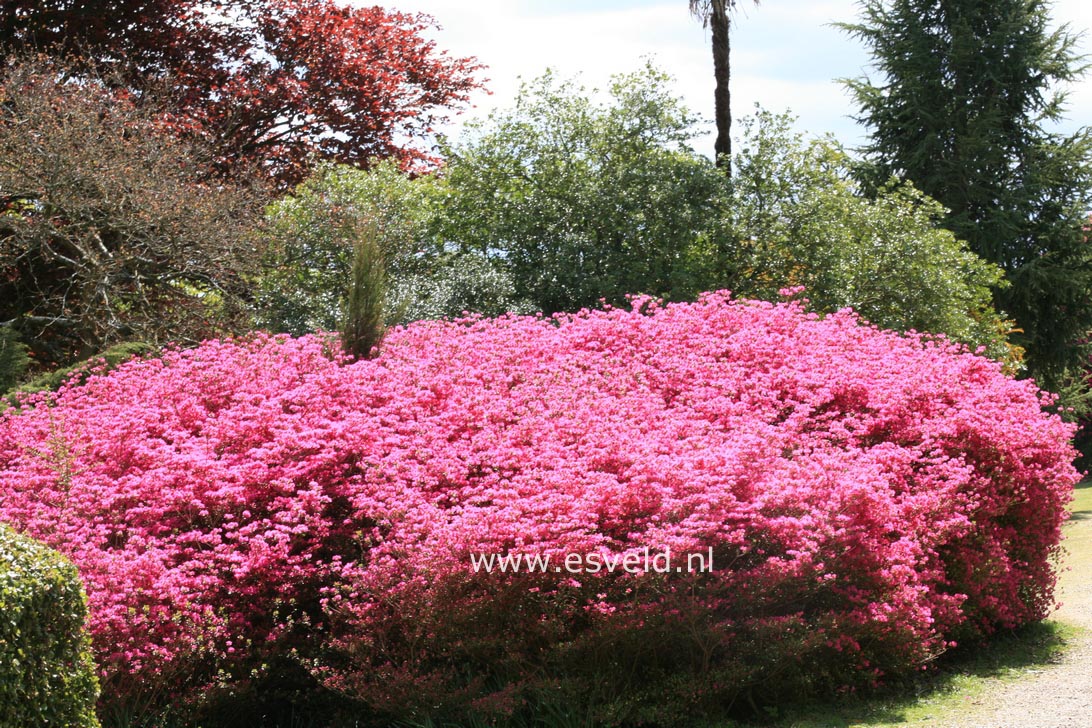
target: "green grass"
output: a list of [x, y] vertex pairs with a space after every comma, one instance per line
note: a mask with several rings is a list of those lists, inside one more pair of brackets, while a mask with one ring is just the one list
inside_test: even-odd
[[[867, 698], [847, 698], [840, 701], [788, 707], [779, 711], [772, 711], [764, 725], [774, 728], [849, 728], [853, 727], [890, 728], [897, 726], [956, 725], [974, 722], [970, 719], [990, 704], [989, 695], [1003, 685], [1017, 681], [1059, 660], [1067, 645], [1086, 633], [1083, 628], [1058, 620], [1048, 620], [997, 636], [984, 646], [970, 646], [956, 651], [939, 665], [937, 670], [915, 681], [893, 685], [888, 693]], [[1086, 481], [1077, 487], [1071, 508], [1072, 516], [1066, 527], [1065, 571], [1061, 574], [1061, 582], [1084, 580], [1092, 571], [1092, 481]], [[725, 724], [724, 728], [745, 724]]]
[[1067, 552], [1065, 558], [1068, 571], [1062, 573], [1063, 584], [1070, 579], [1078, 580], [1082, 574], [1086, 580], [1092, 572], [1092, 479], [1077, 487], [1071, 509], [1072, 516], [1067, 528], [1067, 537], [1065, 543]]

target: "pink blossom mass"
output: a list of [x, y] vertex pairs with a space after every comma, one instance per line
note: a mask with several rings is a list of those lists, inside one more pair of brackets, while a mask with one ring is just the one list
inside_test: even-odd
[[[1054, 607], [1054, 561], [1073, 484], [1071, 432], [1032, 383], [1005, 377], [998, 364], [944, 340], [876, 330], [846, 311], [821, 318], [796, 302], [737, 301], [719, 292], [685, 305], [635, 298], [631, 307], [566, 315], [416, 323], [389, 333], [377, 358], [350, 363], [330, 337], [254, 337], [167, 351], [53, 393], [33, 395], [0, 417], [0, 519], [62, 551], [77, 564], [90, 597], [90, 626], [107, 701], [135, 701], [139, 691], [230, 683], [292, 654], [321, 684], [381, 711], [406, 712], [438, 695], [501, 711], [514, 709], [521, 687], [560, 676], [603, 646], [625, 655], [627, 638], [679, 646], [676, 669], [686, 662], [703, 696], [723, 694], [802, 667], [836, 685], [919, 669], [958, 641], [1042, 618]], [[712, 554], [715, 569], [693, 573], [475, 573], [474, 554], [599, 555], [612, 560], [647, 551]]]

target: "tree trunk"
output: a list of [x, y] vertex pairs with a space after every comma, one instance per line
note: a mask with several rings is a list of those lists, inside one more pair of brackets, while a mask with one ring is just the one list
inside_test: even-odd
[[730, 53], [728, 0], [713, 0], [711, 4], [710, 21], [712, 32], [712, 45], [715, 80], [715, 118], [717, 133], [715, 144], [716, 163], [727, 175], [731, 177], [731, 142], [730, 137], [731, 117], [729, 84], [730, 76]]

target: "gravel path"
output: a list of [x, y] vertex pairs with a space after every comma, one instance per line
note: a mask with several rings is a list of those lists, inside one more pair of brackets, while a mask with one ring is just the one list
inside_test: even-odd
[[1080, 626], [1085, 630], [1077, 643], [1070, 646], [1056, 664], [1041, 665], [1026, 671], [1026, 675], [1013, 682], [998, 682], [996, 691], [989, 692], [979, 700], [973, 714], [964, 716], [955, 722], [939, 722], [931, 725], [946, 728], [1087, 728], [1092, 726], [1092, 556], [1092, 511], [1077, 512], [1066, 528], [1065, 541], [1070, 569], [1062, 574], [1059, 593], [1063, 606], [1053, 615], [1052, 619]]

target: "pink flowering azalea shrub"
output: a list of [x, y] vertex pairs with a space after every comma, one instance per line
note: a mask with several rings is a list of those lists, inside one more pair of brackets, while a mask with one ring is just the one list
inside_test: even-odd
[[[125, 706], [158, 694], [209, 695], [284, 678], [336, 696], [357, 715], [409, 718], [520, 713], [530, 704], [584, 705], [601, 722], [683, 720], [745, 700], [773, 700], [799, 690], [849, 688], [922, 667], [958, 641], [1042, 618], [1053, 605], [1054, 556], [1073, 483], [1071, 433], [1032, 384], [1003, 377], [997, 364], [945, 342], [878, 331], [846, 312], [820, 318], [797, 305], [730, 301], [726, 294], [710, 294], [692, 305], [636, 300], [633, 307], [555, 317], [420, 323], [391, 332], [378, 359], [348, 363], [318, 337], [215, 342], [128, 365], [0, 416], [0, 519], [66, 553], [86, 581], [106, 706]], [[670, 552], [674, 569], [691, 554], [712, 555], [712, 569], [689, 572], [557, 571], [572, 553], [610, 561]], [[490, 573], [472, 568], [473, 557], [490, 554], [550, 558], [546, 572]]]

